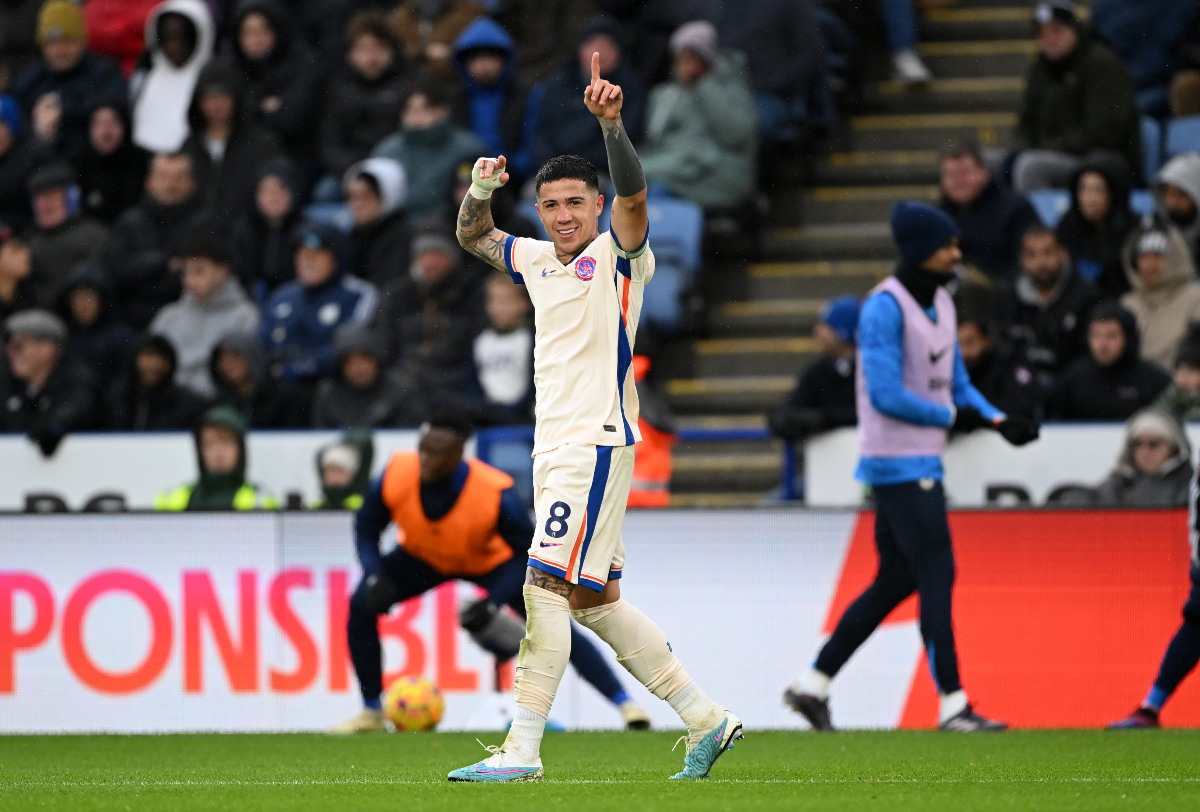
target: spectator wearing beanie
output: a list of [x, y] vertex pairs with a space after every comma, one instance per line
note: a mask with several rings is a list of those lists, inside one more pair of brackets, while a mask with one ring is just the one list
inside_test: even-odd
[[114, 381], [124, 373], [137, 336], [134, 330], [118, 316], [115, 298], [107, 278], [99, 262], [89, 261], [76, 266], [69, 275], [56, 299], [56, 310], [67, 326], [69, 337], [69, 349], [76, 359], [88, 366], [100, 382]]
[[174, 431], [191, 429], [196, 421], [209, 405], [204, 396], [174, 382], [177, 363], [175, 351], [170, 341], [162, 336], [148, 334], [139, 341], [128, 358], [124, 374], [110, 387], [105, 398], [106, 411], [105, 428], [117, 431]]
[[38, 447], [45, 458], [53, 455], [66, 434], [95, 427], [99, 416], [96, 403], [97, 380], [88, 369], [68, 354], [68, 330], [59, 318], [46, 310], [34, 309], [15, 314], [5, 321], [7, 368], [0, 373], [0, 432], [18, 432], [26, 434]]
[[1156, 406], [1170, 413], [1181, 423], [1196, 421], [1200, 420], [1200, 322], [1189, 325], [1188, 333], [1180, 344], [1175, 357], [1171, 385], [1167, 388], [1156, 402]]
[[131, 141], [131, 123], [129, 109], [122, 97], [112, 97], [99, 100], [89, 114], [88, 141], [71, 156], [70, 162], [78, 174], [83, 213], [109, 226], [125, 211], [137, 203], [142, 195], [151, 155]]
[[32, 271], [32, 259], [28, 244], [12, 226], [0, 221], [0, 322], [17, 312], [35, 307], [38, 301], [31, 279]]
[[322, 447], [316, 454], [317, 472], [321, 483], [322, 497], [309, 507], [314, 510], [358, 510], [363, 504], [363, 497], [370, 486], [372, 464], [374, 457], [374, 444], [369, 430], [349, 430], [340, 440]]
[[754, 102], [744, 55], [737, 51], [717, 48], [717, 29], [708, 21], [693, 21], [679, 27], [670, 39], [674, 60], [674, 78], [651, 91], [646, 116], [646, 142], [642, 148], [641, 161], [648, 184], [664, 184], [673, 195], [692, 201], [706, 209], [732, 208], [744, 203], [755, 190], [757, 138]]
[[1126, 423], [1124, 444], [1116, 465], [1107, 479], [1096, 488], [1094, 502], [1099, 506], [1133, 508], [1179, 508], [1188, 506], [1190, 485], [1193, 477], [1190, 445], [1181, 426], [1170, 414], [1153, 408], [1140, 411]]
[[352, 261], [350, 273], [380, 288], [406, 272], [410, 261], [411, 230], [405, 211], [407, 190], [405, 170], [398, 162], [388, 158], [376, 157], [356, 163], [347, 170], [343, 183], [344, 190], [354, 224], [349, 236]]
[[231, 232], [231, 261], [234, 274], [253, 296], [254, 300], [261, 303], [274, 290], [295, 278], [293, 237], [303, 218], [293, 165], [286, 158], [278, 157], [267, 162], [259, 169], [256, 181], [254, 208], [236, 221]]
[[1141, 356], [1168, 370], [1173, 363], [1177, 348], [1187, 331], [1188, 323], [1200, 319], [1200, 282], [1196, 281], [1194, 268], [1190, 254], [1178, 233], [1167, 230], [1161, 222], [1152, 222], [1135, 230], [1129, 239], [1124, 252], [1125, 267], [1131, 289], [1121, 300], [1122, 305], [1131, 311], [1136, 318], [1141, 339]]
[[88, 114], [97, 100], [104, 97], [125, 94], [125, 85], [119, 66], [113, 61], [90, 52], [87, 43], [87, 31], [80, 6], [71, 0], [48, 0], [39, 11], [36, 34], [42, 58], [17, 76], [11, 88], [38, 136], [61, 154], [66, 154], [81, 146], [87, 140]]
[[52, 159], [53, 154], [50, 148], [28, 130], [23, 124], [19, 106], [12, 96], [0, 95], [0, 220], [6, 221], [11, 226], [24, 226], [31, 219], [31, 207], [27, 181], [38, 168]]
[[167, 0], [155, 8], [148, 17], [145, 28], [145, 51], [149, 58], [149, 68], [136, 73], [130, 81], [134, 120], [133, 141], [141, 147], [152, 152], [174, 152], [179, 150], [188, 136], [188, 107], [201, 71], [211, 58], [216, 37], [215, 26], [208, 5], [202, 0]]
[[771, 417], [769, 422], [773, 432], [789, 440], [803, 440], [814, 434], [832, 429], [856, 425], [855, 380], [858, 313], [860, 304], [856, 297], [840, 296], [827, 303], [814, 330], [814, 337], [821, 351], [821, 356], [799, 376], [795, 387]]
[[43, 167], [31, 176], [28, 184], [34, 211], [34, 228], [30, 231], [29, 244], [33, 260], [33, 282], [40, 300], [50, 305], [70, 271], [81, 262], [97, 258], [103, 249], [109, 233], [104, 225], [81, 213], [81, 194], [74, 171], [66, 163], [53, 163]]
[[425, 415], [416, 391], [408, 388], [396, 372], [386, 369], [382, 343], [374, 330], [363, 325], [349, 324], [338, 329], [335, 340], [334, 374], [318, 384], [313, 407], [313, 428], [374, 428], [396, 426], [415, 426], [421, 423]]

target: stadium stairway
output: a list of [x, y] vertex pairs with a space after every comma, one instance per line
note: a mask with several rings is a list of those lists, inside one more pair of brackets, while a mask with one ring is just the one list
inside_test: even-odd
[[960, 0], [954, 7], [927, 11], [922, 15], [920, 52], [937, 79], [924, 88], [907, 89], [887, 80], [886, 56], [868, 47], [867, 81], [859, 112], [845, 120], [807, 167], [794, 172], [809, 182], [773, 194], [755, 262], [720, 265], [718, 273], [736, 278], [717, 282], [703, 336], [672, 352], [663, 389], [683, 428], [723, 431], [717, 441], [684, 439], [676, 448], [671, 502], [681, 506], [725, 506], [756, 504], [779, 495], [784, 464], [783, 445], [778, 439], [731, 439], [766, 427], [765, 417], [791, 388], [798, 372], [816, 357], [811, 331], [825, 299], [843, 293], [862, 295], [891, 271], [895, 257], [886, 221], [897, 199], [937, 200], [938, 152], [954, 139], [972, 137], [984, 146], [1006, 147], [1015, 128], [1026, 68], [1036, 49], [1031, 37], [1029, 4], [1006, 0]]

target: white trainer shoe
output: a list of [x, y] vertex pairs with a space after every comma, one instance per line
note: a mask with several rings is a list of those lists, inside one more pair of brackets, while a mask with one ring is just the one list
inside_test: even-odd
[[387, 732], [386, 720], [381, 710], [372, 709], [364, 707], [360, 712], [350, 719], [338, 725], [328, 732], [334, 735], [349, 735], [372, 732]]
[[904, 50], [893, 53], [892, 60], [894, 81], [904, 85], [917, 85], [926, 84], [933, 80], [933, 75], [914, 50]]

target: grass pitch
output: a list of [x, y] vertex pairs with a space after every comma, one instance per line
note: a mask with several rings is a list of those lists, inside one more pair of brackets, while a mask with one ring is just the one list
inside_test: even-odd
[[[0, 737], [0, 810], [347, 810], [451, 810], [457, 812], [550, 809], [595, 810], [973, 810], [1200, 809], [1200, 731], [1169, 730], [1116, 733], [1097, 731], [1016, 732], [996, 735], [939, 734], [935, 732], [855, 732], [826, 735], [792, 732], [753, 732], [720, 760], [710, 780], [683, 783], [665, 780], [682, 766], [682, 749], [670, 752], [675, 735], [664, 733], [554, 733], [546, 735], [543, 748], [545, 783], [502, 786], [447, 784], [445, 773], [486, 756], [471, 734], [394, 734], [341, 739], [317, 735], [249, 735]], [[500, 735], [479, 737], [498, 744]]]

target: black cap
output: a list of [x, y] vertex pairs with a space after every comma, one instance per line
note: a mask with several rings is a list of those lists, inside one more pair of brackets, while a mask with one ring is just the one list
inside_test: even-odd
[[33, 173], [27, 183], [28, 192], [34, 195], [49, 189], [69, 186], [77, 182], [75, 173], [67, 163], [57, 162], [44, 166]]

